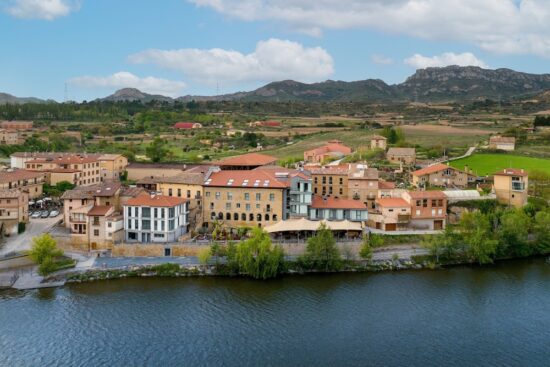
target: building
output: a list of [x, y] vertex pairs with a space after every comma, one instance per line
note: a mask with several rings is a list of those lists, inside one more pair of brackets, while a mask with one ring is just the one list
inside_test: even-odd
[[25, 169], [45, 173], [46, 183], [51, 185], [55, 185], [60, 182], [66, 181], [78, 186], [87, 186], [97, 184], [101, 182], [100, 165], [97, 155], [93, 156], [74, 154], [51, 158], [34, 158], [25, 162]]
[[499, 150], [510, 151], [514, 151], [515, 149], [516, 138], [514, 137], [505, 137], [498, 135], [494, 136], [491, 136], [489, 140], [489, 149]]
[[258, 153], [250, 153], [242, 155], [226, 158], [212, 164], [219, 166], [221, 170], [252, 170], [264, 166], [272, 165], [276, 163], [278, 159], [275, 157]]
[[262, 227], [290, 217], [289, 190], [291, 186], [291, 177], [299, 171], [289, 171], [281, 167], [280, 171], [272, 169], [264, 169], [233, 171], [221, 171], [212, 173], [204, 184], [204, 197], [203, 216], [206, 227], [212, 227], [214, 223], [218, 223], [228, 228], [253, 227], [257, 226]]
[[31, 121], [1, 121], [0, 124], [0, 129], [17, 130], [29, 130], [33, 128], [33, 122]]
[[157, 177], [172, 177], [177, 175], [186, 171], [197, 172], [207, 171], [210, 167], [209, 165], [193, 165], [170, 163], [144, 163], [130, 162], [126, 168], [127, 176], [128, 180], [137, 181], [143, 180], [144, 178]]
[[101, 181], [119, 181], [121, 176], [123, 176], [127, 166], [128, 166], [128, 159], [124, 156], [120, 154], [103, 154], [98, 158], [100, 165], [100, 169]]
[[30, 171], [21, 169], [11, 169], [9, 170], [0, 172], [0, 190], [18, 189], [29, 194], [29, 198], [32, 199], [42, 196], [43, 190], [43, 185], [45, 182], [45, 178], [43, 173]]
[[19, 135], [17, 130], [0, 129], [0, 145], [17, 145], [19, 141]]
[[173, 125], [174, 129], [183, 130], [194, 129], [198, 129], [202, 128], [202, 124], [194, 122], [178, 122]]
[[410, 228], [417, 230], [441, 230], [445, 228], [447, 209], [447, 196], [441, 191], [408, 191], [403, 194], [403, 198], [411, 207], [411, 215]]
[[527, 204], [528, 196], [528, 174], [522, 169], [507, 168], [494, 174], [494, 178], [493, 189], [496, 195], [498, 202], [510, 206], [520, 208]]
[[309, 220], [316, 220], [339, 221], [347, 220], [357, 222], [368, 221], [368, 209], [365, 204], [359, 201], [351, 199], [347, 199], [328, 197], [321, 197], [314, 194], [309, 213]]
[[28, 222], [28, 211], [29, 193], [16, 189], [0, 189], [0, 238], [5, 235], [14, 235], [18, 234], [19, 228], [19, 223], [24, 223]]
[[254, 122], [249, 123], [250, 128], [251, 127], [281, 127], [281, 122], [277, 121], [256, 121]]
[[379, 149], [386, 150], [387, 146], [387, 138], [384, 137], [379, 135], [376, 135], [372, 136], [370, 141], [371, 145], [370, 144], [371, 149]]
[[177, 242], [181, 236], [187, 233], [188, 221], [188, 200], [184, 198], [164, 196], [165, 195], [151, 194], [144, 193], [127, 201], [123, 206], [125, 239], [127, 242], [150, 243], [170, 243]]
[[369, 209], [374, 209], [375, 205], [375, 201], [379, 193], [379, 174], [377, 168], [369, 168], [365, 165], [350, 165], [352, 168], [348, 174], [348, 198], [360, 201], [366, 204]]
[[414, 186], [419, 187], [435, 186], [444, 187], [452, 187], [465, 188], [470, 184], [475, 183], [476, 176], [445, 164], [434, 164], [436, 165], [429, 166], [416, 171], [412, 172], [412, 182]]
[[344, 198], [348, 198], [348, 181], [349, 165], [332, 166], [328, 166], [318, 169], [311, 170], [311, 174], [313, 183], [313, 194], [325, 197]]
[[416, 155], [415, 148], [399, 148], [393, 147], [389, 148], [386, 154], [387, 160], [391, 163], [395, 164], [414, 165], [416, 162]]
[[378, 229], [385, 231], [399, 231], [408, 229], [411, 219], [411, 206], [407, 201], [402, 198], [378, 198], [376, 201], [376, 211], [371, 213], [369, 217], [369, 226]]
[[295, 172], [290, 175], [290, 193], [289, 197], [290, 211], [290, 216], [294, 218], [307, 217], [309, 214], [309, 208], [312, 203], [313, 198], [312, 179], [310, 173], [307, 171], [303, 171], [299, 172]]
[[304, 161], [311, 163], [321, 163], [330, 160], [339, 159], [347, 155], [352, 153], [352, 149], [344, 144], [338, 140], [331, 140], [325, 145], [321, 147], [315, 149], [309, 150], [304, 152]]
[[83, 206], [70, 211], [69, 225], [71, 236], [71, 245], [85, 251], [90, 251], [111, 250], [114, 244], [122, 241], [123, 237], [123, 218], [121, 214], [116, 212], [114, 206], [97, 205], [91, 204], [92, 205]]

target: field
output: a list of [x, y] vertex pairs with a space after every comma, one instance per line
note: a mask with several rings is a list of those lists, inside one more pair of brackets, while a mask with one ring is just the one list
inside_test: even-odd
[[536, 170], [543, 171], [550, 174], [550, 160], [545, 159], [505, 154], [475, 154], [469, 157], [451, 162], [451, 166], [461, 169], [467, 166], [480, 176], [489, 175], [500, 170], [507, 168], [522, 168], [528, 171]]

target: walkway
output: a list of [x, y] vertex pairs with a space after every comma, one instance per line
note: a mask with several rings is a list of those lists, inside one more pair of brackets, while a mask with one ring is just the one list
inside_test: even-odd
[[5, 241], [0, 248], [0, 255], [11, 253], [15, 253], [30, 249], [32, 244], [32, 238], [41, 235], [50, 231], [61, 218], [59, 216], [55, 218], [35, 219], [31, 219], [29, 223], [27, 224], [25, 232], [5, 239]]
[[35, 269], [26, 269], [26, 270], [15, 272], [18, 273], [18, 278], [12, 286], [12, 288], [20, 290], [25, 290], [41, 288], [47, 288], [63, 286], [65, 283], [65, 281], [50, 282], [43, 282], [44, 278], [37, 273]]
[[91, 268], [94, 269], [112, 269], [133, 266], [139, 266], [158, 265], [168, 263], [191, 266], [196, 266], [200, 264], [198, 257], [190, 256], [186, 257], [102, 257], [96, 258]]

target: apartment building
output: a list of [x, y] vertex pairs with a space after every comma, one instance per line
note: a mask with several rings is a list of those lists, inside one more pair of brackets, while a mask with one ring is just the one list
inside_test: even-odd
[[494, 181], [493, 185], [493, 189], [496, 195], [498, 202], [512, 207], [520, 208], [527, 204], [529, 183], [527, 172], [522, 169], [508, 168], [493, 174]]
[[368, 220], [368, 209], [366, 205], [359, 201], [351, 199], [336, 198], [330, 197], [321, 197], [314, 194], [309, 213], [309, 220], [319, 220], [338, 221], [347, 220], [355, 222], [362, 222]]
[[16, 235], [18, 232], [19, 223], [24, 223], [28, 222], [28, 211], [29, 193], [17, 189], [0, 189], [0, 238], [5, 235]]
[[411, 220], [409, 225], [412, 229], [423, 230], [440, 230], [445, 228], [447, 209], [447, 196], [441, 191], [408, 191], [403, 194], [403, 198], [411, 207]]
[[310, 163], [321, 163], [327, 160], [339, 159], [347, 155], [352, 153], [352, 149], [344, 144], [338, 140], [331, 140], [325, 145], [321, 147], [310, 150], [304, 152], [304, 161]]
[[221, 171], [212, 173], [204, 184], [204, 198], [203, 215], [205, 226], [210, 227], [215, 223], [221, 223], [224, 227], [231, 228], [250, 227], [257, 226], [262, 227], [290, 217], [289, 191], [291, 184], [291, 176], [298, 173], [281, 168], [280, 170], [270, 169], [260, 169], [240, 171]]
[[348, 175], [348, 197], [351, 199], [360, 201], [366, 204], [369, 209], [374, 209], [375, 205], [375, 201], [378, 196], [379, 190], [379, 174], [377, 169], [373, 168], [369, 168], [365, 165], [353, 165]]
[[41, 196], [43, 192], [43, 185], [45, 181], [44, 173], [29, 171], [22, 169], [11, 169], [9, 170], [0, 172], [0, 189], [18, 189], [29, 194], [29, 198], [33, 199]]
[[415, 148], [401, 148], [393, 147], [389, 148], [386, 154], [386, 157], [389, 162], [395, 164], [414, 165], [416, 162], [416, 153]]
[[128, 159], [124, 156], [120, 154], [103, 154], [98, 157], [98, 159], [100, 166], [101, 181], [119, 181], [121, 176], [123, 175], [128, 165]]
[[188, 225], [188, 200], [184, 198], [164, 196], [163, 195], [143, 193], [138, 196], [127, 201], [123, 206], [125, 239], [127, 242], [148, 243], [168, 243], [177, 242], [181, 236], [187, 233]]
[[376, 211], [370, 213], [369, 218], [369, 225], [370, 227], [386, 231], [399, 231], [408, 229], [411, 218], [411, 204], [402, 198], [378, 198], [376, 201]]
[[311, 170], [311, 175], [313, 183], [313, 194], [325, 197], [344, 198], [348, 198], [348, 181], [349, 165], [341, 165], [337, 166], [328, 166], [318, 169]]
[[18, 144], [19, 140], [19, 136], [18, 131], [14, 130], [2, 129], [0, 129], [0, 145], [14, 145]]
[[416, 171], [412, 172], [412, 182], [414, 186], [419, 187], [435, 186], [444, 187], [450, 187], [465, 188], [470, 184], [475, 184], [476, 176], [445, 164], [434, 164], [436, 165], [429, 166]]
[[75, 154], [73, 155], [65, 155], [54, 158], [35, 158], [25, 161], [25, 169], [45, 173], [46, 181], [49, 185], [54, 185], [60, 182], [65, 181], [72, 183], [78, 186], [87, 186], [97, 184], [101, 182], [100, 165], [97, 155], [92, 156]]
[[115, 211], [114, 206], [95, 205], [95, 203], [77, 208], [70, 211], [69, 221], [69, 225], [71, 236], [71, 242], [72, 246], [88, 251], [111, 250], [114, 244], [121, 241], [124, 237], [123, 226], [123, 218], [121, 214]]

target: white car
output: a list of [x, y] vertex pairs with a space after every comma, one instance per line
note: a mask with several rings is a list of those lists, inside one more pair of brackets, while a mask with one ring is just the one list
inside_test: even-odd
[[50, 218], [53, 218], [59, 215], [60, 214], [58, 210], [52, 210], [49, 215]]
[[41, 211], [36, 211], [31, 214], [31, 218], [35, 218], [35, 219], [40, 217], [41, 215]]

